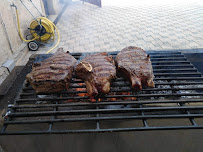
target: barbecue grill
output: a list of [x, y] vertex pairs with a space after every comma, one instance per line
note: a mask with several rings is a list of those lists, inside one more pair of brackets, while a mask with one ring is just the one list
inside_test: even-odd
[[[112, 82], [110, 94], [99, 96], [94, 99], [90, 99], [87, 94], [84, 82], [74, 76], [69, 90], [54, 94], [46, 93], [36, 94], [30, 85], [25, 82], [25, 75], [30, 72], [32, 63], [41, 61], [51, 56], [46, 54], [32, 55], [29, 61], [22, 71], [18, 83], [18, 88], [10, 95], [8, 109], [4, 116], [4, 120], [0, 135], [17, 135], [40, 134], [57, 134], [80, 133], [120, 132], [135, 131], [160, 130], [193, 129], [203, 129], [202, 121], [203, 115], [203, 78], [201, 74], [193, 65], [181, 51], [147, 51], [151, 58], [154, 75], [155, 88], [144, 88], [141, 92], [136, 92], [132, 90], [129, 83], [123, 78], [119, 77]], [[71, 53], [76, 59], [80, 60], [89, 53]], [[117, 52], [109, 52], [110, 55], [116, 56]], [[4, 101], [9, 98], [4, 97]]]

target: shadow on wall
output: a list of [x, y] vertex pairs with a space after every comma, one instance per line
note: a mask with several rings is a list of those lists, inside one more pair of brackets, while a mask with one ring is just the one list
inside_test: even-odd
[[65, 0], [67, 1], [63, 0], [42, 0], [45, 10], [45, 12], [47, 16], [50, 15], [56, 15], [60, 13], [60, 9], [61, 10], [65, 3], [65, 2], [72, 1], [70, 0]]
[[101, 7], [101, 0], [81, 0], [81, 1], [90, 3], [98, 6]]

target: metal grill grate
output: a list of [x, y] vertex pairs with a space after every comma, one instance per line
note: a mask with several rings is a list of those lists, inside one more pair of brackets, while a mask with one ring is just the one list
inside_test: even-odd
[[[78, 133], [101, 132], [133, 131], [150, 130], [162, 130], [185, 129], [194, 129], [203, 128], [201, 121], [203, 117], [203, 80], [201, 74], [187, 59], [181, 52], [157, 52], [147, 52], [150, 54], [155, 78], [155, 88], [147, 88], [138, 93], [132, 90], [129, 83], [122, 78], [117, 78], [112, 84], [110, 93], [104, 96], [101, 96], [96, 99], [91, 99], [87, 96], [84, 82], [74, 77], [70, 86], [70, 90], [55, 94], [36, 94], [32, 88], [24, 83], [20, 93], [14, 104], [8, 106], [8, 111], [6, 115], [3, 127], [0, 133], [2, 135], [35, 134], [51, 134]], [[72, 54], [75, 58], [79, 59], [82, 54]], [[115, 56], [117, 52], [110, 53]]]

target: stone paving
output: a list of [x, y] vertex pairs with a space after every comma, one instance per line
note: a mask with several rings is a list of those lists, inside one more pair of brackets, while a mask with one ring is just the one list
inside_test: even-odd
[[[133, 45], [141, 47], [147, 50], [185, 49], [203, 48], [203, 5], [193, 4], [183, 4], [151, 5], [113, 6], [104, 6], [101, 8], [90, 4], [79, 2], [74, 2], [72, 5], [68, 6], [58, 23], [57, 26], [60, 32], [61, 41], [59, 46], [71, 52], [87, 52], [92, 51], [96, 52], [103, 51], [113, 51], [120, 50], [126, 46]], [[38, 52], [30, 52], [26, 55], [27, 57], [31, 54], [36, 53], [44, 53], [50, 49], [51, 45], [46, 45], [40, 48]], [[54, 53], [56, 49], [51, 52]]]

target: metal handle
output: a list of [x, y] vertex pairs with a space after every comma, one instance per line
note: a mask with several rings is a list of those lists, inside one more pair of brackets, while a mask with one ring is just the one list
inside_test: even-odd
[[32, 16], [38, 23], [40, 26], [41, 29], [42, 27], [40, 23], [37, 19], [36, 17], [35, 19], [35, 17], [27, 7], [23, 2], [22, 0], [20, 0], [20, 1], [28, 11]]
[[33, 4], [32, 0], [28, 0], [31, 2], [40, 15], [43, 17], [42, 13], [40, 12], [36, 6], [35, 4], [34, 6], [34, 2]]

